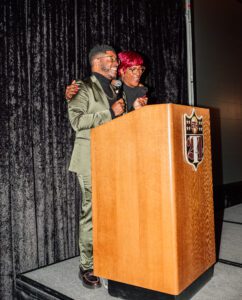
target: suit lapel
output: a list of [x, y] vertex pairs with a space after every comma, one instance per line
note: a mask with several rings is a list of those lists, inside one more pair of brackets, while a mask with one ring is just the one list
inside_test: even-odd
[[99, 101], [99, 99], [103, 99], [102, 100], [105, 104], [108, 108], [109, 107], [109, 103], [107, 97], [102, 88], [99, 82], [95, 76], [93, 74], [90, 78], [92, 83], [92, 88], [94, 95], [95, 101]]

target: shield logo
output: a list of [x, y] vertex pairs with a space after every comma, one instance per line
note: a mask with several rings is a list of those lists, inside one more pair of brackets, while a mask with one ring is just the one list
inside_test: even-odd
[[185, 148], [184, 150], [185, 158], [188, 164], [192, 165], [195, 171], [197, 171], [198, 165], [202, 162], [204, 154], [204, 149], [203, 128], [203, 118], [202, 116], [198, 117], [196, 113], [194, 108], [193, 111], [191, 115], [184, 114], [184, 138], [185, 142], [184, 144]]

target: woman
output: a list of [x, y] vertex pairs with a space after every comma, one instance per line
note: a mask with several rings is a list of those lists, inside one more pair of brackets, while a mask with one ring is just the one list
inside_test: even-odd
[[[123, 84], [122, 89], [122, 94], [121, 96], [124, 100], [126, 105], [125, 110], [126, 113], [131, 111], [135, 109], [138, 109], [147, 104], [148, 99], [146, 95], [148, 89], [141, 84], [140, 81], [141, 77], [145, 70], [144, 63], [142, 56], [136, 52], [132, 51], [121, 51], [118, 55], [120, 62], [118, 70], [118, 73]], [[65, 94], [67, 100], [70, 101], [74, 95], [78, 92], [78, 87], [74, 80], [72, 84], [67, 87]], [[112, 83], [115, 89], [117, 81], [114, 80]]]
[[148, 99], [146, 95], [148, 90], [147, 88], [143, 86], [140, 82], [141, 77], [145, 70], [144, 63], [142, 56], [136, 52], [132, 51], [123, 51], [118, 54], [119, 60], [120, 60], [120, 64], [118, 69], [118, 73], [123, 83], [123, 98], [126, 104], [126, 112], [132, 111], [133, 109], [137, 109], [147, 104]]

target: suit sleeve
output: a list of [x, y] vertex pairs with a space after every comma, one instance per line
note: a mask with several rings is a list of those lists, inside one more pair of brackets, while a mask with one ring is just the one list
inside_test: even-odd
[[74, 98], [68, 103], [68, 109], [69, 117], [72, 128], [76, 131], [80, 131], [80, 130], [93, 128], [105, 123], [112, 119], [111, 114], [109, 109], [93, 113], [88, 113], [89, 100], [90, 94], [89, 96], [87, 88], [84, 84], [80, 84], [80, 88], [78, 92]]

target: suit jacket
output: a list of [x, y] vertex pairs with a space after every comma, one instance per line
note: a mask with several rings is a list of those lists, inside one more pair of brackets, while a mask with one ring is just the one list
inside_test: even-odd
[[111, 120], [110, 106], [107, 97], [104, 92], [99, 82], [93, 74], [91, 77], [84, 81], [78, 80], [77, 83], [79, 87], [79, 91], [72, 99], [68, 104], [68, 110], [69, 118], [72, 128], [76, 131], [76, 136], [73, 150], [70, 165], [69, 170], [78, 174], [85, 175], [91, 175], [90, 141], [90, 129], [98, 126], [107, 122]]

